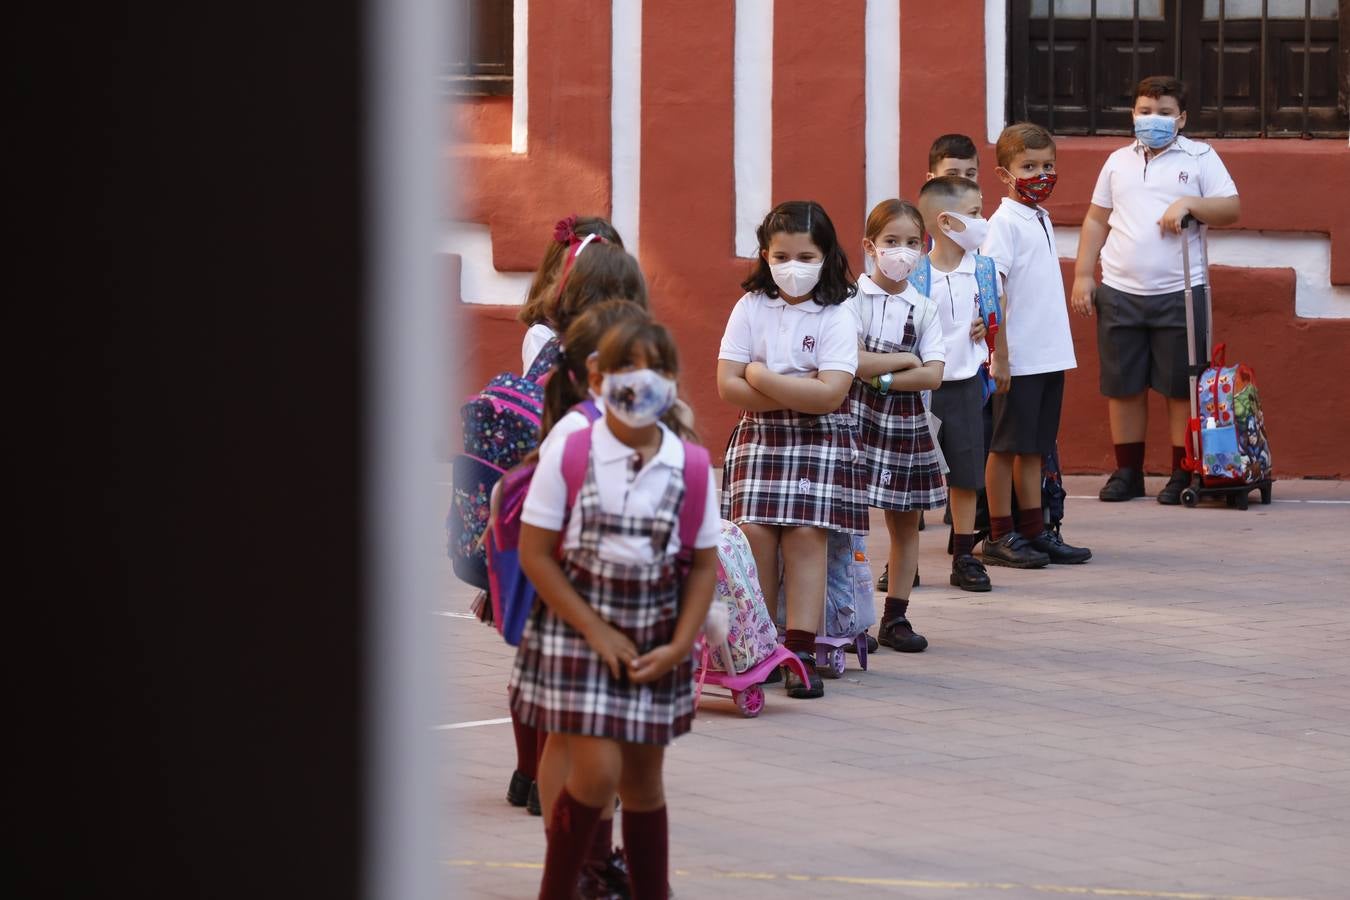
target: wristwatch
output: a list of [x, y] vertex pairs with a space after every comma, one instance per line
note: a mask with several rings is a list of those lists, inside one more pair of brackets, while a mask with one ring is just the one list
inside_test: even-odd
[[887, 372], [875, 377], [872, 379], [873, 387], [882, 393], [888, 393], [895, 374], [891, 372]]

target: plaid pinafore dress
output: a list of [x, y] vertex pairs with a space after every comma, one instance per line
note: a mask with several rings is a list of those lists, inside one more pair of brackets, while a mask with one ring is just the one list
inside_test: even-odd
[[[690, 730], [694, 713], [692, 656], [686, 656], [673, 670], [655, 682], [637, 685], [624, 678], [616, 680], [582, 635], [540, 602], [527, 622], [511, 675], [509, 690], [512, 708], [522, 723], [548, 731], [602, 737], [622, 742], [663, 745]], [[605, 621], [627, 634], [641, 654], [672, 640], [676, 628], [682, 582], [667, 544], [676, 530], [685, 491], [682, 471], [673, 468], [656, 516], [648, 518], [611, 513], [603, 510], [592, 460], [571, 515], [580, 516], [579, 547], [566, 552], [561, 567], [576, 590]], [[649, 537], [656, 562], [643, 565], [610, 562], [600, 557], [601, 542], [606, 535]]]
[[868, 533], [869, 519], [866, 498], [866, 467], [860, 450], [856, 423], [847, 398], [838, 411], [819, 416], [787, 410], [743, 413], [729, 441], [723, 468], [722, 516], [736, 524], [751, 523], [785, 526], [807, 526], [857, 534]]
[[[927, 422], [927, 413], [917, 391], [894, 391], [883, 393], [856, 378], [850, 392], [850, 400], [860, 431], [860, 449], [868, 465], [867, 504], [877, 508], [902, 511], [933, 509], [946, 505], [947, 493], [939, 456]], [[864, 337], [864, 349], [874, 353], [915, 352], [918, 341], [914, 318], [915, 306], [910, 306], [900, 343], [882, 338], [880, 332], [885, 322], [884, 311], [877, 319], [877, 336], [870, 333]]]

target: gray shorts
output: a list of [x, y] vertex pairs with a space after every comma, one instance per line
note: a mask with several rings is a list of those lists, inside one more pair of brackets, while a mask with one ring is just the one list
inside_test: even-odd
[[971, 378], [955, 381], [945, 381], [932, 395], [932, 412], [941, 422], [937, 439], [950, 470], [947, 476], [948, 487], [973, 490], [983, 489], [985, 485], [985, 446], [981, 376], [977, 374]]
[[[1094, 302], [1096, 308], [1101, 394], [1114, 398], [1135, 396], [1150, 387], [1169, 398], [1186, 399], [1189, 393], [1184, 292], [1153, 295], [1133, 295], [1102, 284], [1097, 289]], [[1196, 345], [1203, 345], [1205, 306], [1205, 286], [1195, 286], [1194, 291]], [[1202, 362], [1204, 353], [1198, 353], [1197, 360]]]
[[992, 452], [1025, 455], [1052, 453], [1055, 448], [1061, 413], [1065, 380], [1064, 371], [1011, 376], [1011, 386], [1007, 393], [994, 395], [991, 399], [993, 418], [993, 434], [990, 448]]

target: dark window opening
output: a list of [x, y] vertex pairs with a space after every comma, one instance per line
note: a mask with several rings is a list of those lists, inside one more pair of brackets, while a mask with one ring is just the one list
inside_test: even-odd
[[470, 96], [509, 96], [512, 91], [513, 65], [513, 0], [450, 0], [450, 14], [455, 34], [460, 35], [462, 43], [451, 52], [444, 78], [449, 93]]
[[1246, 137], [1346, 137], [1350, 127], [1347, 110], [1350, 87], [1350, 0], [1009, 0], [1009, 121], [1034, 121], [1061, 135], [1130, 135], [1134, 85], [1149, 75], [1176, 75], [1189, 86], [1186, 133], [1195, 136]]

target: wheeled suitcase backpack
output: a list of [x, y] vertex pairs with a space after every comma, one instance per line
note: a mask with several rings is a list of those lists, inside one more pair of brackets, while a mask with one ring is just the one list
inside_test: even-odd
[[1201, 230], [1202, 267], [1207, 278], [1204, 352], [1209, 361], [1204, 365], [1197, 363], [1195, 312], [1190, 266], [1189, 239], [1183, 235], [1182, 250], [1185, 283], [1184, 294], [1187, 328], [1191, 415], [1188, 426], [1183, 468], [1193, 474], [1192, 483], [1181, 492], [1181, 503], [1194, 508], [1204, 496], [1223, 496], [1229, 506], [1247, 510], [1251, 490], [1259, 490], [1262, 504], [1272, 502], [1271, 454], [1265, 431], [1264, 418], [1252, 368], [1242, 364], [1227, 365], [1224, 345], [1212, 346], [1212, 288], [1203, 226], [1190, 215], [1183, 220], [1183, 230], [1193, 224]]

